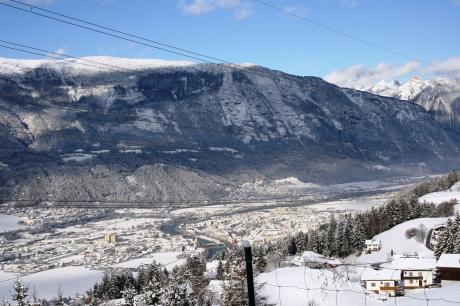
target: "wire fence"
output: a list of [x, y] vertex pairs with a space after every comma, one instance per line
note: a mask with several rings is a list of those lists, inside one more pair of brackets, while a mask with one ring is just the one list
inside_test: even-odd
[[[270, 289], [262, 289], [265, 293], [270, 292], [270, 300], [280, 306], [285, 305], [291, 305], [295, 298], [298, 305], [332, 305], [339, 306], [362, 305], [374, 305], [385, 301], [389, 304], [400, 305], [455, 305], [460, 304], [460, 291], [455, 292], [455, 288], [450, 289], [447, 293], [438, 288], [431, 288], [424, 285], [413, 289], [404, 288], [404, 278], [401, 274], [403, 270], [386, 267], [375, 268], [367, 264], [351, 263], [331, 264], [315, 262], [328, 267], [319, 269], [310, 267], [308, 263], [302, 266], [294, 265], [291, 260], [277, 260], [275, 270], [258, 276], [254, 283], [260, 288], [269, 287]], [[367, 271], [385, 271], [391, 274], [386, 282], [382, 280], [382, 288], [385, 283], [400, 279], [399, 283], [395, 283], [385, 291], [392, 291], [391, 295], [366, 289], [361, 281], [363, 274]], [[395, 294], [400, 288], [404, 290], [404, 295]], [[281, 269], [283, 264], [288, 266]], [[303, 268], [302, 274], [298, 272]], [[426, 278], [427, 273], [421, 278]], [[331, 297], [330, 293], [336, 295]], [[375, 282], [380, 284], [380, 280]], [[340, 295], [345, 293], [349, 295]]]

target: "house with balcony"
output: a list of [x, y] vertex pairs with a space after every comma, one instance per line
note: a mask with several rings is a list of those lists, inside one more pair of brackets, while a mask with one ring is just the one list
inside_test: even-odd
[[436, 260], [433, 258], [422, 258], [409, 256], [407, 257], [401, 256], [403, 257], [396, 257], [391, 263], [382, 265], [382, 267], [395, 270], [401, 270], [401, 281], [400, 286], [406, 289], [426, 288], [433, 284], [433, 272], [436, 268]]
[[376, 270], [369, 268], [364, 270], [361, 276], [361, 283], [364, 288], [370, 292], [391, 296], [395, 296], [400, 289], [401, 275], [401, 271], [396, 270], [384, 269]]

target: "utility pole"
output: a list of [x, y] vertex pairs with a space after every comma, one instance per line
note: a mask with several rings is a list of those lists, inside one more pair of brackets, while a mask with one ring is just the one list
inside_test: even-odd
[[252, 256], [252, 252], [250, 242], [246, 240], [242, 240], [242, 245], [244, 249], [246, 266], [247, 284], [248, 294], [248, 298], [249, 306], [255, 306], [255, 297], [254, 282], [253, 277]]

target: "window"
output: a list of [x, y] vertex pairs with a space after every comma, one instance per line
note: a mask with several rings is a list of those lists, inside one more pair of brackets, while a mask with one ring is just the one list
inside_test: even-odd
[[371, 287], [375, 287], [376, 285], [377, 284], [373, 282], [369, 285], [371, 285]]
[[409, 272], [409, 276], [413, 276], [413, 272]]
[[418, 276], [422, 276], [422, 272], [418, 272]]
[[385, 282], [385, 286], [387, 287], [391, 286], [391, 283], [387, 282]]
[[409, 284], [413, 284], [413, 280], [411, 278], [409, 281]]

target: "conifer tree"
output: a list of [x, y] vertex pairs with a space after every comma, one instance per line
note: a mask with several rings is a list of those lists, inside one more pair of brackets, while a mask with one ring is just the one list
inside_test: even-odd
[[288, 247], [287, 245], [288, 253], [291, 257], [292, 256], [296, 254], [297, 254], [297, 246], [294, 238], [292, 237], [291, 236], [288, 240]]
[[242, 306], [247, 305], [247, 296], [245, 284], [245, 280], [246, 274], [244, 258], [243, 252], [241, 248], [237, 248], [232, 252], [232, 256], [227, 261], [231, 263], [229, 273], [226, 273], [225, 278], [223, 285], [222, 304], [226, 306]]
[[353, 251], [361, 251], [363, 248], [366, 237], [365, 233], [364, 228], [361, 222], [358, 218], [354, 218], [350, 237], [351, 239], [351, 246]]
[[300, 231], [294, 237], [297, 248], [297, 253], [301, 253], [305, 251], [307, 248], [308, 237], [304, 232]]
[[266, 260], [264, 252], [259, 248], [258, 248], [254, 250], [254, 269], [256, 273], [261, 273], [265, 272], [267, 265], [267, 260]]
[[26, 306], [28, 303], [27, 298], [28, 300], [28, 288], [24, 285], [20, 279], [17, 279], [14, 283], [13, 287], [12, 300], [16, 302], [16, 306]]
[[60, 287], [60, 285], [57, 292], [57, 295], [55, 299], [54, 300], [54, 306], [64, 306], [65, 304], [62, 291]]
[[164, 293], [162, 298], [162, 302], [164, 306], [192, 306], [188, 299], [188, 287], [180, 277], [175, 273], [171, 278], [168, 284], [165, 289], [165, 293]]
[[331, 215], [329, 223], [327, 225], [326, 234], [326, 238], [324, 242], [323, 252], [321, 253], [327, 256], [331, 256], [336, 254], [337, 252], [337, 235], [336, 230], [337, 232], [337, 226], [338, 226], [336, 221], [334, 215]]
[[149, 271], [150, 272], [146, 274], [149, 275], [149, 279], [145, 281], [147, 281], [147, 283], [143, 289], [142, 294], [144, 302], [148, 305], [159, 305], [162, 293], [162, 288], [160, 283], [160, 279], [158, 271], [158, 267], [155, 265], [151, 265]]
[[457, 212], [454, 222], [456, 228], [456, 232], [454, 232], [454, 253], [456, 254], [460, 254], [460, 214]]
[[136, 291], [134, 287], [130, 284], [128, 284], [122, 292], [122, 297], [124, 298], [125, 304], [127, 306], [134, 306], [135, 304], [135, 297], [137, 292]]
[[193, 305], [206, 305], [208, 301], [209, 295], [207, 288], [208, 282], [203, 273], [206, 271], [206, 265], [203, 260], [197, 256], [188, 257], [185, 265], [183, 275], [189, 287], [188, 296], [189, 302]]
[[220, 261], [219, 259], [218, 264], [216, 270], [216, 279], [218, 280], [222, 280], [224, 277], [224, 266], [221, 259]]

